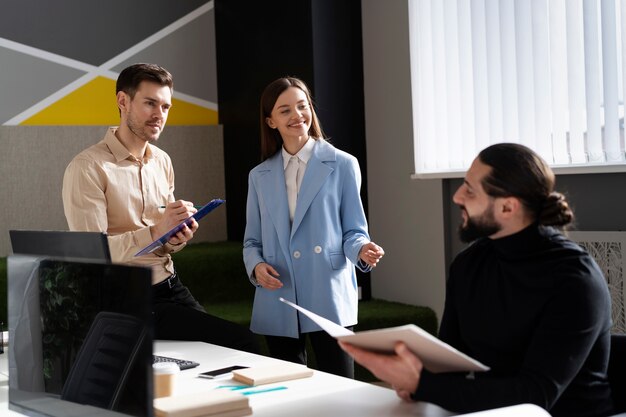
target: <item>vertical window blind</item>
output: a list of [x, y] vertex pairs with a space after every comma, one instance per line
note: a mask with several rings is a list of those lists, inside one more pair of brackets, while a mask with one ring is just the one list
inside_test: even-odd
[[416, 174], [425, 176], [465, 171], [480, 150], [493, 143], [504, 142], [522, 143], [537, 151], [550, 165], [581, 167], [597, 165], [621, 166], [626, 164], [624, 152], [624, 109], [623, 102], [626, 71], [622, 60], [626, 53], [626, 0], [409, 0], [411, 67]]

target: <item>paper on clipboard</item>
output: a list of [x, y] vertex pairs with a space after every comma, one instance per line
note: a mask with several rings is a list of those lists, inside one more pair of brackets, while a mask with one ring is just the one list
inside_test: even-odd
[[488, 367], [433, 336], [419, 327], [412, 324], [396, 327], [366, 331], [355, 333], [333, 322], [299, 306], [281, 297], [280, 300], [306, 315], [330, 335], [338, 340], [344, 341], [361, 348], [382, 352], [393, 352], [396, 343], [402, 341], [422, 360], [425, 368], [434, 373], [449, 372], [488, 371]]
[[184, 225], [189, 225], [192, 219], [198, 221], [210, 212], [225, 202], [225, 200], [219, 199], [214, 199], [202, 207], [195, 213], [170, 230], [134, 255], [135, 257], [145, 255], [150, 253], [162, 246], [173, 236], [183, 229]]

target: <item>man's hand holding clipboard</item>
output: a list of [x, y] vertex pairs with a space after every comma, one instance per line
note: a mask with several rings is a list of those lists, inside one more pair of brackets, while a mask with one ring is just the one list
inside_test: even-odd
[[147, 246], [137, 253], [135, 256], [142, 256], [151, 253], [166, 243], [186, 226], [189, 226], [193, 220], [198, 221], [219, 206], [225, 202], [225, 200], [219, 199], [213, 199], [207, 204], [198, 209], [195, 213], [184, 220]]

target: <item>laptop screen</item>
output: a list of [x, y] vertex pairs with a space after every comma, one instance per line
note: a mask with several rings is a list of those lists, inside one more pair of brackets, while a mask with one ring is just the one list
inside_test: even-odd
[[151, 270], [147, 268], [92, 261], [83, 261], [22, 255], [10, 255], [7, 262], [9, 332], [11, 339], [9, 346], [9, 408], [32, 416], [112, 415], [152, 416], [152, 352], [153, 334], [151, 288]]
[[76, 258], [109, 261], [111, 260], [107, 237], [106, 233], [95, 232], [61, 231], [25, 230], [11, 230], [9, 231], [13, 254], [44, 255], [58, 257]]

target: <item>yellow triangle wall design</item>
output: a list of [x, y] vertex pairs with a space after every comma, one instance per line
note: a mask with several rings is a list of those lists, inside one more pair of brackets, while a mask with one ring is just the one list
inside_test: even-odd
[[[104, 77], [98, 77], [22, 122], [21, 125], [106, 125], [113, 126], [119, 124], [119, 114], [115, 104], [115, 81]], [[218, 124], [218, 112], [195, 104], [173, 98], [171, 110], [167, 121], [167, 125], [213, 125]]]

